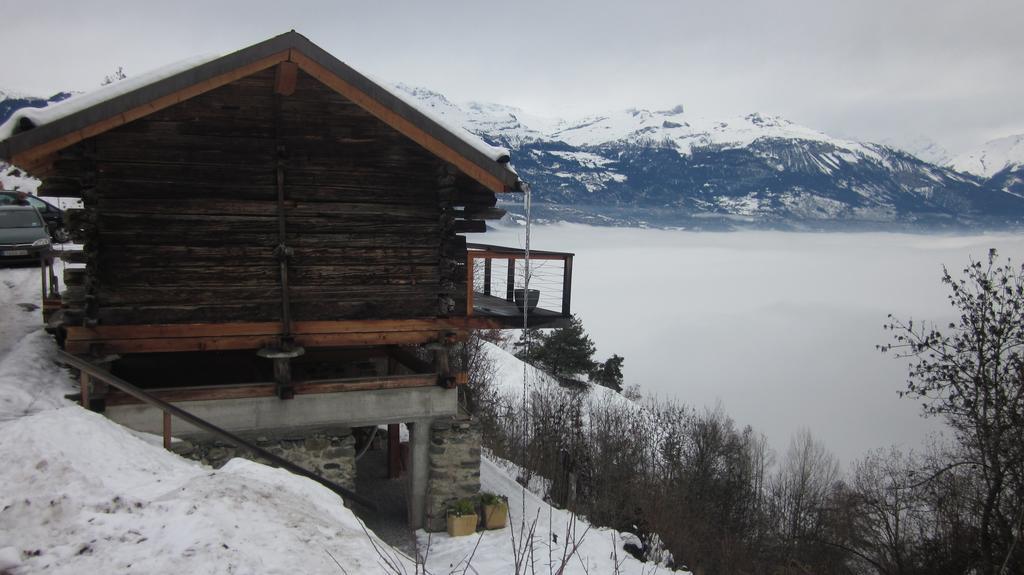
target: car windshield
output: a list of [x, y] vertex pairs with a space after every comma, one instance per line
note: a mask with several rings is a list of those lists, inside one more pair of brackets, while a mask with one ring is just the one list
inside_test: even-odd
[[25, 210], [0, 210], [0, 229], [9, 228], [35, 228], [44, 226], [35, 210]]

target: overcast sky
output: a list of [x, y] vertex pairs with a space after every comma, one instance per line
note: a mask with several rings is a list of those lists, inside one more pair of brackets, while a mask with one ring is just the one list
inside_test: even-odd
[[293, 28], [340, 59], [379, 78], [432, 88], [457, 101], [484, 100], [519, 106], [535, 114], [568, 116], [626, 107], [662, 109], [681, 103], [690, 114], [721, 117], [758, 111], [773, 113], [831, 134], [873, 140], [906, 141], [925, 136], [955, 153], [972, 149], [989, 139], [1024, 132], [1024, 36], [1024, 1], [895, 0], [741, 0], [582, 2], [575, 1], [451, 2], [444, 0], [397, 2], [363, 0], [204, 2], [4, 0], [0, 47], [5, 55], [0, 88], [44, 96], [60, 90], [90, 90], [121, 65], [129, 76], [198, 54], [228, 53]]

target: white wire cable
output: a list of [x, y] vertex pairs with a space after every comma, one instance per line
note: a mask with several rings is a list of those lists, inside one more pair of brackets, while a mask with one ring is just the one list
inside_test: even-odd
[[[524, 182], [523, 187], [525, 194], [524, 203], [526, 222], [524, 254], [524, 282], [522, 299], [523, 325], [523, 332], [526, 349], [526, 356], [530, 357], [532, 342], [528, 330], [529, 291], [530, 279], [531, 200], [531, 190], [529, 185]], [[522, 452], [522, 465], [526, 466], [526, 455], [529, 430], [529, 415], [527, 378], [528, 374], [528, 363], [523, 361], [523, 399], [522, 404], [524, 411], [523, 417]], [[524, 481], [521, 489], [522, 513], [523, 522], [521, 527], [525, 532], [526, 504], [526, 483]]]

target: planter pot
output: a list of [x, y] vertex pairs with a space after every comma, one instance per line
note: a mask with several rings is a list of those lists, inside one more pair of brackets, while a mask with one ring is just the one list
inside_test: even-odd
[[536, 308], [539, 301], [540, 291], [535, 289], [523, 290], [525, 289], [514, 289], [514, 300], [521, 313], [525, 306], [527, 313], [532, 313]]
[[450, 536], [455, 537], [469, 535], [475, 533], [478, 520], [477, 514], [460, 516], [450, 515], [447, 516], [447, 531]]
[[505, 527], [508, 515], [508, 507], [507, 503], [499, 503], [491, 505], [483, 505], [484, 525], [485, 529], [501, 529]]

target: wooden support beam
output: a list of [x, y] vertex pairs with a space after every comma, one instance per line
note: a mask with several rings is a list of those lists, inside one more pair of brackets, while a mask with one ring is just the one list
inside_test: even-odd
[[[425, 374], [320, 380], [293, 383], [295, 395], [310, 395], [423, 387], [429, 387], [437, 384], [437, 373]], [[276, 382], [228, 385], [170, 388], [147, 390], [149, 394], [166, 402], [173, 403], [192, 401], [213, 401], [272, 397], [276, 397]], [[108, 394], [107, 406], [113, 406], [142, 404], [142, 401], [128, 394], [112, 389]]]
[[456, 384], [456, 378], [451, 372], [449, 362], [449, 358], [450, 346], [446, 345], [437, 345], [434, 350], [434, 368], [437, 373], [437, 380], [438, 384], [447, 389], [455, 388]]
[[507, 212], [503, 209], [494, 207], [467, 207], [463, 210], [456, 210], [452, 213], [457, 217], [469, 219], [490, 220], [498, 220], [505, 216]]
[[[145, 338], [179, 338], [280, 335], [280, 322], [236, 322], [229, 323], [155, 324], [129, 325], [100, 325], [93, 327], [69, 327], [68, 340], [91, 340]], [[308, 321], [294, 322], [293, 333], [300, 335], [373, 333], [378, 332], [396, 332], [441, 331], [449, 326], [450, 321], [431, 318], [414, 319], [374, 320]]]
[[[66, 352], [83, 355], [94, 351], [108, 354], [258, 349], [275, 346], [281, 333], [281, 324], [276, 322], [256, 322], [252, 323], [202, 324], [112, 325], [99, 325], [91, 327], [67, 326]], [[487, 317], [472, 321], [467, 317], [436, 318], [438, 319], [295, 322], [294, 344], [306, 348], [329, 347], [407, 345], [421, 345], [436, 340], [438, 332], [455, 332], [459, 340], [464, 340], [469, 329], [500, 328], [503, 324]]]
[[275, 70], [274, 93], [284, 96], [289, 96], [293, 94], [296, 87], [298, 72], [298, 66], [293, 62], [285, 61], [279, 63]]
[[163, 446], [166, 450], [170, 450], [171, 448], [172, 431], [171, 414], [165, 411], [163, 414]]
[[486, 222], [482, 220], [456, 220], [453, 224], [453, 229], [455, 233], [482, 233], [486, 232]]
[[465, 314], [467, 317], [473, 315], [474, 275], [474, 259], [471, 257], [466, 259], [466, 307]]
[[387, 354], [398, 363], [416, 373], [428, 373], [433, 372], [433, 367], [426, 361], [421, 359], [409, 351], [401, 347], [395, 346], [389, 346], [386, 350]]
[[387, 429], [388, 431], [387, 457], [388, 465], [388, 479], [396, 479], [400, 477], [402, 472], [400, 438], [399, 424], [389, 424]]

